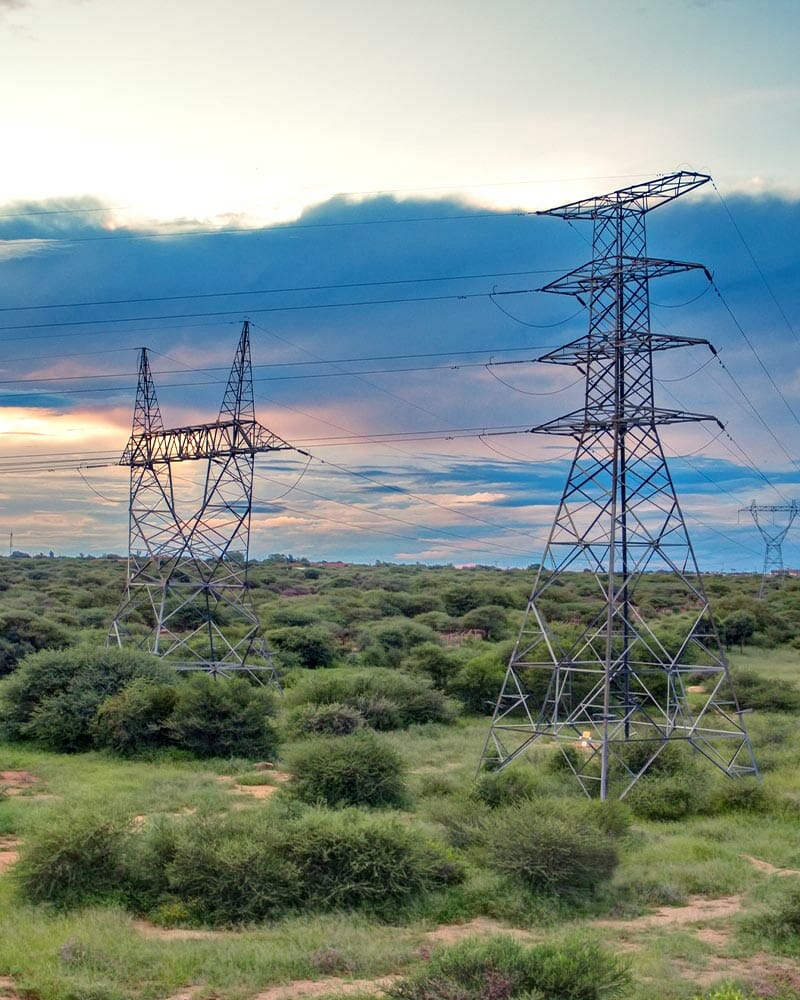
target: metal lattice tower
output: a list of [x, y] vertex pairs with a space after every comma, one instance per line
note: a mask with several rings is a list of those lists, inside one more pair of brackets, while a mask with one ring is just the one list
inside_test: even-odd
[[[749, 507], [740, 510], [740, 515], [747, 512], [751, 515], [765, 542], [765, 556], [759, 598], [764, 599], [768, 580], [775, 575], [782, 578], [785, 574], [782, 552], [782, 545], [800, 509], [800, 504], [794, 500], [786, 504], [770, 505], [757, 505], [754, 500]], [[786, 515], [784, 524], [776, 524], [776, 514]], [[769, 521], [765, 521], [760, 515], [770, 515]]]
[[[533, 432], [572, 436], [578, 444], [523, 622], [495, 708], [482, 757], [483, 766], [502, 769], [539, 741], [556, 744], [587, 795], [623, 797], [671, 741], [680, 740], [694, 748], [729, 775], [759, 774], [659, 437], [660, 425], [715, 419], [705, 415], [658, 408], [653, 399], [653, 353], [708, 341], [650, 332], [649, 282], [703, 266], [646, 256], [646, 214], [711, 180], [703, 174], [680, 172], [540, 213], [593, 223], [593, 260], [547, 285], [543, 291], [572, 295], [589, 308], [589, 334], [537, 359], [541, 362], [574, 366], [586, 376], [583, 408], [538, 427]], [[594, 593], [580, 622], [564, 627], [547, 623], [566, 575], [583, 572]], [[670, 575], [662, 583], [680, 617], [679, 634], [666, 635], [648, 607], [646, 575], [655, 571]]]
[[[108, 642], [144, 648], [169, 660], [179, 670], [203, 670], [215, 675], [244, 671], [261, 680], [277, 682], [273, 661], [248, 595], [247, 578], [255, 455], [292, 447], [255, 420], [250, 351], [249, 323], [245, 320], [217, 421], [210, 423], [164, 430], [145, 347], [141, 352], [132, 433], [119, 464], [130, 466], [129, 546], [128, 573], [124, 595], [109, 632]], [[206, 462], [201, 497], [187, 513], [177, 499], [173, 481], [173, 465], [193, 461]]]

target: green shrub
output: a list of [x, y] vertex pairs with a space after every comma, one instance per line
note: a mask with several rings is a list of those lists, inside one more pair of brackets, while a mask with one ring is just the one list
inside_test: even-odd
[[746, 992], [732, 983], [715, 987], [708, 991], [694, 996], [693, 1000], [751, 1000], [753, 995], [749, 992]]
[[766, 938], [784, 948], [789, 946], [792, 952], [796, 954], [800, 941], [800, 885], [792, 884], [782, 891], [777, 901], [767, 910], [756, 914], [746, 919], [744, 929], [759, 939]]
[[402, 781], [403, 766], [400, 756], [373, 733], [366, 731], [338, 737], [320, 738], [306, 742], [294, 751], [286, 764], [293, 777], [288, 789], [294, 797], [311, 804], [322, 803], [329, 805], [402, 806], [405, 801], [405, 793]]
[[178, 685], [176, 703], [168, 724], [174, 743], [200, 757], [220, 756], [269, 757], [274, 756], [278, 743], [277, 732], [271, 721], [275, 708], [274, 694], [266, 688], [252, 685], [240, 677], [215, 678], [205, 673], [195, 674]]
[[157, 658], [142, 652], [127, 649], [82, 645], [59, 651], [41, 651], [25, 658], [14, 673], [0, 683], [0, 715], [5, 735], [12, 740], [29, 739], [50, 750], [70, 752], [87, 748], [92, 744], [94, 721], [98, 708], [106, 698], [117, 693], [134, 678], [141, 677], [162, 683], [174, 678], [174, 671]]
[[62, 649], [70, 644], [70, 633], [63, 625], [46, 616], [18, 608], [8, 608], [0, 611], [0, 675], [11, 672], [22, 659], [31, 653], [45, 649]]
[[415, 647], [402, 661], [402, 666], [412, 672], [427, 675], [438, 689], [444, 689], [450, 677], [458, 668], [458, 662], [452, 651], [445, 649], [436, 642], [426, 642]]
[[397, 906], [415, 901], [420, 895], [464, 880], [464, 871], [460, 864], [422, 834], [390, 816], [370, 814], [352, 809], [337, 811], [315, 810], [287, 824], [282, 847], [283, 854], [301, 875], [303, 900], [306, 907], [313, 910], [365, 908], [395, 918]]
[[625, 800], [636, 815], [643, 818], [652, 820], [675, 821], [701, 812], [707, 803], [706, 787], [698, 775], [690, 780], [685, 774], [668, 775], [646, 774], [631, 788]]
[[714, 788], [709, 800], [709, 812], [718, 813], [740, 812], [761, 814], [769, 811], [775, 803], [762, 784], [753, 778], [740, 777], [721, 781]]
[[324, 668], [332, 666], [336, 657], [336, 645], [330, 631], [318, 626], [301, 625], [303, 626], [289, 626], [269, 631], [269, 638], [274, 648], [282, 653], [293, 654], [299, 666], [310, 669]]
[[334, 703], [348, 705], [361, 712], [368, 724], [377, 729], [393, 729], [426, 722], [451, 722], [456, 714], [456, 706], [432, 685], [426, 678], [409, 676], [400, 672], [382, 668], [367, 670], [341, 669], [318, 671], [302, 679], [286, 693], [286, 701], [289, 706], [308, 704], [326, 705]]
[[247, 820], [215, 817], [184, 825], [176, 839], [173, 854], [166, 868], [169, 892], [185, 906], [192, 920], [217, 925], [239, 924], [276, 917], [297, 905], [302, 900], [303, 890], [300, 874], [282, 850], [278, 835], [272, 834], [263, 824], [255, 830]]
[[372, 666], [387, 667], [398, 667], [404, 654], [415, 647], [435, 641], [436, 635], [432, 629], [415, 621], [397, 617], [381, 621], [362, 633], [360, 646], [362, 650], [364, 662]]
[[506, 651], [506, 643], [492, 650], [485, 652], [469, 660], [456, 672], [447, 685], [448, 693], [458, 698], [464, 705], [467, 711], [479, 714], [491, 714], [494, 710], [507, 668], [508, 656], [502, 656]]
[[484, 825], [484, 837], [490, 866], [535, 892], [571, 897], [590, 895], [605, 881], [611, 879], [618, 862], [618, 855], [611, 838], [602, 831], [598, 824], [591, 822], [585, 810], [579, 807], [574, 807], [574, 819], [560, 815], [534, 800], [496, 811]]
[[167, 745], [170, 739], [169, 720], [177, 702], [178, 694], [174, 684], [157, 684], [152, 679], [139, 677], [135, 679], [119, 692], [106, 699], [98, 708], [93, 725], [93, 737], [96, 745], [109, 748], [121, 754], [133, 754], [147, 748], [158, 748]]
[[571, 940], [559, 945], [524, 945], [507, 936], [497, 936], [486, 939], [469, 939], [451, 947], [435, 951], [426, 967], [416, 974], [385, 987], [387, 995], [401, 1000], [609, 1000], [623, 996], [627, 989], [629, 976], [626, 966], [596, 945], [580, 940]]
[[741, 708], [777, 712], [797, 712], [800, 708], [800, 689], [782, 679], [768, 677], [754, 670], [737, 669], [732, 676], [733, 685]]
[[337, 703], [333, 703], [326, 705], [301, 705], [290, 713], [288, 721], [289, 729], [296, 735], [347, 735], [365, 725], [365, 717], [359, 710], [351, 706]]
[[15, 872], [22, 895], [33, 903], [49, 902], [59, 908], [73, 907], [114, 897], [119, 890], [124, 843], [128, 835], [125, 825], [113, 819], [98, 821], [94, 818], [66, 813], [58, 816], [45, 828], [27, 839]]
[[499, 771], [484, 773], [479, 776], [471, 792], [471, 796], [492, 808], [509, 805], [524, 799], [531, 799], [540, 793], [540, 783], [536, 774], [531, 768], [516, 766]]

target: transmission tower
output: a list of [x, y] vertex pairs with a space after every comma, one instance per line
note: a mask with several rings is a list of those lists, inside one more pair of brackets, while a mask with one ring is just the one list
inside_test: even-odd
[[[765, 556], [759, 598], [764, 599], [768, 580], [775, 575], [782, 577], [785, 573], [782, 552], [782, 544], [800, 509], [800, 505], [797, 501], [776, 505], [757, 505], [754, 500], [749, 507], [741, 509], [739, 514], [750, 513], [765, 542]], [[785, 524], [776, 524], [776, 514], [786, 515]], [[763, 520], [761, 515], [772, 515], [768, 521]]]
[[[165, 430], [145, 348], [141, 352], [132, 433], [119, 464], [130, 466], [129, 544], [128, 573], [124, 595], [109, 632], [108, 642], [144, 648], [169, 660], [179, 671], [202, 670], [214, 675], [245, 672], [262, 681], [277, 682], [273, 662], [248, 595], [247, 582], [254, 462], [256, 454], [288, 449], [292, 447], [255, 420], [248, 321], [244, 323], [217, 421]], [[188, 462], [205, 462], [202, 495], [186, 511], [175, 495], [173, 466]]]
[[[574, 366], [585, 375], [584, 407], [536, 428], [532, 432], [572, 436], [577, 442], [574, 458], [495, 709], [483, 752], [482, 765], [496, 769], [507, 766], [538, 741], [556, 744], [587, 795], [623, 797], [671, 741], [684, 741], [729, 775], [759, 774], [659, 437], [659, 426], [712, 419], [706, 415], [658, 408], [653, 401], [653, 353], [709, 341], [652, 333], [650, 327], [649, 283], [652, 279], [694, 270], [703, 266], [646, 256], [645, 215], [711, 180], [697, 173], [680, 172], [538, 214], [593, 222], [593, 259], [544, 287], [544, 291], [574, 296], [589, 309], [588, 335], [537, 358], [541, 362]], [[549, 625], [562, 586], [588, 581], [593, 592], [578, 623]], [[647, 601], [657, 583], [678, 613], [669, 635], [663, 631]], [[655, 570], [669, 578], [646, 578]]]

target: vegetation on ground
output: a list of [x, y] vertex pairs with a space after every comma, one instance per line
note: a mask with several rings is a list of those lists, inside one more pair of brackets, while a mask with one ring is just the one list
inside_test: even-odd
[[[504, 771], [475, 775], [490, 712], [533, 579], [533, 571], [441, 567], [317, 565], [277, 556], [251, 567], [250, 592], [271, 641], [285, 690], [282, 696], [247, 680], [176, 674], [162, 660], [105, 646], [105, 631], [121, 592], [125, 565], [118, 560], [0, 559], [0, 673], [0, 857], [20, 856], [0, 877], [0, 977], [10, 977], [18, 993], [43, 1000], [163, 998], [191, 988], [194, 1000], [241, 1000], [280, 982], [341, 976], [363, 982], [359, 996], [435, 1000], [627, 997], [631, 1000], [745, 1000], [800, 997], [800, 803], [796, 743], [800, 657], [800, 584], [791, 580], [757, 601], [757, 578], [709, 577], [715, 609], [764, 780], [728, 780], [692, 751], [668, 748], [622, 802], [599, 803], [582, 796], [565, 756], [539, 744]], [[590, 613], [596, 600], [590, 579], [566, 576], [550, 611], [566, 627]], [[646, 575], [636, 598], [659, 615], [660, 635], [678, 634], [682, 620], [658, 574]]]

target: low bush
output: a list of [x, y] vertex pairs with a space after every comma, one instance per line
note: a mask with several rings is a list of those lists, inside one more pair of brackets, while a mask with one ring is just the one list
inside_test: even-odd
[[604, 882], [611, 878], [618, 863], [618, 855], [613, 841], [590, 816], [582, 805], [573, 807], [571, 816], [568, 803], [558, 810], [544, 808], [540, 801], [533, 800], [495, 811], [484, 825], [483, 837], [490, 867], [526, 886], [532, 892], [572, 897], [591, 895]]
[[777, 712], [797, 712], [800, 708], [800, 690], [783, 679], [768, 677], [754, 670], [738, 669], [733, 672], [732, 681], [741, 708]]
[[615, 957], [585, 941], [572, 940], [561, 944], [525, 946], [506, 935], [485, 939], [469, 939], [456, 945], [434, 952], [429, 963], [417, 974], [389, 985], [386, 989], [387, 996], [402, 1000], [609, 1000], [625, 995], [629, 980], [628, 968]]
[[256, 829], [245, 819], [212, 817], [184, 825], [175, 841], [174, 850], [166, 866], [166, 880], [170, 894], [182, 903], [192, 921], [216, 925], [231, 925], [274, 918], [299, 905], [303, 897], [301, 875], [282, 850], [279, 835], [261, 823]]
[[769, 909], [763, 910], [746, 919], [743, 925], [745, 931], [760, 940], [765, 938], [783, 949], [790, 949], [795, 955], [800, 947], [800, 884], [791, 884], [780, 892], [777, 900], [772, 903]]
[[343, 704], [354, 708], [362, 714], [369, 725], [376, 729], [386, 730], [406, 727], [410, 725], [429, 722], [451, 722], [457, 714], [455, 704], [434, 688], [426, 678], [414, 677], [384, 668], [357, 670], [341, 669], [318, 671], [302, 679], [285, 694], [288, 706]]
[[105, 699], [115, 694], [137, 677], [165, 684], [174, 678], [174, 671], [155, 656], [128, 649], [82, 645], [59, 651], [41, 651], [25, 658], [14, 673], [0, 683], [0, 713], [4, 735], [13, 740], [29, 739], [50, 750], [62, 753], [85, 749], [92, 745], [94, 720], [98, 709]]
[[35, 837], [27, 838], [15, 872], [20, 890], [26, 899], [35, 903], [47, 902], [59, 908], [68, 908], [115, 898], [120, 888], [124, 843], [129, 833], [124, 823], [113, 820], [98, 821], [91, 817], [74, 814], [61, 814]]
[[707, 787], [697, 774], [690, 781], [686, 774], [645, 775], [631, 788], [625, 800], [636, 815], [645, 819], [661, 821], [676, 821], [703, 811], [707, 806]]
[[400, 756], [373, 732], [365, 731], [339, 737], [318, 738], [301, 744], [288, 759], [287, 766], [293, 777], [287, 790], [295, 797], [309, 804], [321, 803], [332, 806], [402, 806], [406, 798], [402, 780], [403, 766]]
[[303, 625], [301, 626], [289, 626], [269, 631], [269, 638], [272, 644], [282, 655], [288, 654], [295, 658], [297, 665], [310, 669], [329, 667], [333, 665], [337, 654], [337, 647], [334, 637], [329, 630], [318, 626]]
[[291, 712], [288, 719], [288, 728], [296, 736], [314, 735], [347, 735], [364, 726], [366, 717], [360, 711], [352, 706], [336, 703], [325, 705], [306, 705], [300, 706]]
[[200, 757], [220, 756], [273, 757], [278, 744], [277, 732], [271, 720], [275, 710], [275, 697], [269, 689], [253, 685], [239, 677], [215, 678], [205, 673], [198, 673], [178, 684], [176, 704], [168, 722], [172, 742]]
[[53, 904], [60, 908], [103, 902], [122, 903], [137, 913], [147, 913], [163, 923], [193, 922], [221, 926], [273, 919], [290, 912], [365, 908], [379, 916], [396, 917], [398, 907], [417, 901], [421, 895], [464, 880], [463, 867], [429, 837], [399, 821], [353, 809], [338, 811], [319, 809], [302, 812], [272, 809], [224, 815], [162, 818], [134, 830], [114, 821], [59, 820], [30, 838], [19, 866], [21, 894], [31, 902]]
[[516, 766], [499, 771], [483, 773], [478, 778], [470, 794], [474, 798], [493, 808], [512, 804], [521, 800], [533, 798], [540, 793], [541, 783], [536, 773], [530, 768]]
[[291, 822], [286, 827], [282, 848], [285, 858], [301, 873], [303, 906], [312, 910], [366, 908], [385, 916], [396, 917], [397, 907], [416, 901], [421, 894], [463, 881], [464, 871], [460, 863], [422, 834], [392, 816], [368, 814], [352, 808], [339, 811], [313, 810]]
[[470, 659], [452, 676], [447, 684], [447, 691], [461, 701], [467, 711], [477, 714], [492, 714], [501, 690], [510, 652], [509, 644], [503, 644], [490, 651], [484, 652]]
[[761, 814], [770, 811], [777, 804], [773, 798], [755, 778], [742, 777], [719, 781], [713, 789], [708, 802], [709, 812], [716, 814], [721, 814], [733, 812]]
[[175, 684], [157, 684], [150, 678], [138, 677], [119, 692], [109, 697], [98, 707], [93, 724], [93, 738], [95, 745], [108, 748], [125, 755], [137, 753], [146, 748], [158, 748], [168, 745], [170, 738], [169, 721], [178, 699]]

